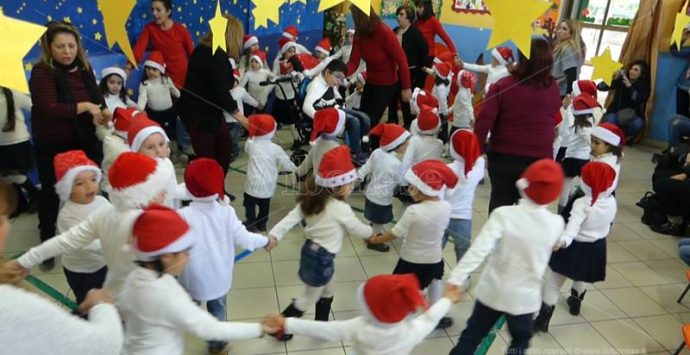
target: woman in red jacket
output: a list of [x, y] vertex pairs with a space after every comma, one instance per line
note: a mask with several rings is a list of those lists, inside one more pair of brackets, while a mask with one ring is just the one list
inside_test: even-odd
[[153, 50], [158, 51], [162, 53], [166, 64], [166, 75], [169, 76], [178, 88], [183, 88], [188, 64], [188, 59], [191, 55], [194, 48], [191, 36], [186, 28], [182, 25], [171, 20], [172, 8], [172, 0], [152, 0], [151, 5], [152, 13], [155, 20], [147, 24], [143, 29], [133, 48], [134, 55], [138, 63], [143, 59], [144, 54], [150, 42]]
[[431, 0], [417, 0], [416, 5], [417, 19], [414, 24], [422, 33], [428, 44], [428, 57], [427, 66], [432, 67], [433, 59], [436, 55], [435, 50], [435, 38], [438, 34], [452, 53], [458, 53], [451, 39], [434, 14], [433, 8]]
[[352, 75], [358, 68], [361, 60], [365, 60], [367, 67], [367, 81], [363, 91], [360, 109], [368, 115], [371, 120], [372, 127], [378, 124], [385, 110], [395, 98], [395, 93], [399, 83], [403, 102], [409, 102], [411, 95], [411, 83], [406, 56], [396, 36], [390, 28], [380, 20], [372, 8], [369, 15], [355, 7], [350, 7], [355, 25], [355, 36], [352, 51], [348, 65], [347, 76]]

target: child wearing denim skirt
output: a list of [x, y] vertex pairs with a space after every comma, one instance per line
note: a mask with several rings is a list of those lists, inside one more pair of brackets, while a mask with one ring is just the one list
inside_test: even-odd
[[[451, 204], [441, 199], [446, 187], [454, 188], [458, 182], [458, 178], [452, 170], [448, 168], [444, 162], [436, 160], [426, 160], [415, 165], [405, 173], [404, 177], [409, 183], [410, 196], [418, 203], [408, 206], [401, 218], [391, 230], [381, 235], [370, 238], [369, 242], [374, 244], [391, 241], [397, 238], [402, 238], [403, 242], [398, 262], [392, 274], [414, 273], [420, 281], [420, 289], [429, 288], [428, 296], [429, 302], [433, 304], [442, 297], [443, 289], [442, 283], [432, 281], [442, 279], [444, 270], [443, 253], [443, 236], [450, 220]], [[452, 325], [452, 319], [448, 317], [443, 317], [438, 325], [444, 328]]]
[[[358, 219], [349, 205], [344, 201], [351, 193], [357, 174], [351, 159], [349, 147], [339, 146], [324, 153], [316, 177], [310, 177], [297, 199], [297, 204], [293, 210], [269, 231], [269, 238], [274, 237], [279, 240], [294, 226], [303, 220], [307, 222], [304, 228], [306, 239], [301, 251], [300, 265], [298, 274], [305, 286], [304, 293], [293, 301], [281, 314], [285, 317], [301, 317], [312, 304], [316, 304], [315, 320], [328, 321], [333, 297], [334, 259], [347, 235], [362, 239], [366, 239], [372, 236], [372, 228]], [[280, 340], [289, 340], [293, 335], [281, 333], [275, 335]]]

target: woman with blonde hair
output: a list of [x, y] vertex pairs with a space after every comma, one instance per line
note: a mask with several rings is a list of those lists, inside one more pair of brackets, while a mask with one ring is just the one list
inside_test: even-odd
[[571, 93], [573, 82], [577, 81], [582, 66], [584, 62], [585, 50], [581, 35], [581, 27], [575, 20], [569, 19], [560, 22], [556, 30], [556, 44], [554, 45], [552, 74], [559, 86], [561, 98], [563, 98]]
[[219, 48], [213, 48], [213, 33], [209, 32], [195, 48], [190, 58], [185, 87], [178, 102], [178, 112], [190, 134], [194, 150], [199, 157], [205, 157], [217, 160], [226, 174], [231, 162], [231, 138], [225, 125], [224, 112], [230, 113], [240, 124], [246, 127], [247, 123], [246, 117], [239, 111], [237, 103], [230, 94], [234, 82], [233, 71], [240, 56], [244, 36], [243, 26], [238, 19], [226, 14], [227, 23], [225, 34], [226, 50]]
[[[53, 158], [56, 154], [71, 150], [83, 150], [94, 162], [100, 162], [101, 158], [98, 148], [98, 140], [95, 133], [95, 126], [108, 120], [110, 115], [81, 42], [81, 36], [75, 27], [67, 23], [51, 21], [41, 39], [41, 54], [39, 60], [33, 67], [29, 84], [30, 93], [33, 100], [32, 113], [32, 130], [36, 154], [36, 164], [42, 188], [40, 198], [38, 211], [40, 235], [42, 242], [55, 235], [59, 200], [54, 188], [56, 182], [53, 167]], [[54, 263], [53, 259], [48, 259], [42, 265], [43, 269], [52, 269]]]

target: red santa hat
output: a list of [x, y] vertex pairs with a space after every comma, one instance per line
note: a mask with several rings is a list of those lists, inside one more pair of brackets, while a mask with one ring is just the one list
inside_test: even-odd
[[434, 65], [434, 74], [441, 78], [442, 79], [449, 79], [449, 78], [451, 74], [451, 66], [450, 64], [446, 62], [442, 62]]
[[120, 76], [123, 82], [123, 87], [127, 80], [127, 76], [126, 72], [122, 69], [118, 67], [106, 67], [108, 68], [104, 68], [101, 72], [101, 80], [103, 80], [109, 76], [112, 75], [116, 75]]
[[416, 121], [419, 134], [436, 134], [441, 125], [441, 121], [438, 115], [437, 109], [433, 108], [423, 105], [419, 114], [418, 115]]
[[239, 69], [233, 69], [233, 76], [238, 82], [240, 81], [240, 77], [241, 77]]
[[299, 31], [294, 25], [289, 25], [291, 26], [286, 27], [283, 32], [282, 35], [283, 37], [293, 41], [295, 41], [298, 39]]
[[351, 155], [349, 147], [341, 145], [327, 151], [322, 158], [315, 179], [316, 185], [329, 188], [345, 185], [354, 182], [357, 176], [355, 167], [351, 159]]
[[477, 79], [475, 75], [471, 72], [463, 69], [459, 71], [458, 75], [457, 82], [459, 86], [470, 90], [473, 94], [476, 90], [477, 84]]
[[254, 60], [256, 61], [263, 66], [266, 61], [267, 56], [265, 52], [261, 50], [257, 50], [253, 52], [252, 53], [250, 59], [250, 60]]
[[603, 162], [598, 162], [594, 161], [584, 165], [582, 169], [582, 182], [581, 187], [585, 195], [591, 196], [591, 201], [590, 206], [594, 205], [600, 195], [605, 197], [611, 194], [615, 188], [614, 183], [616, 176], [615, 170], [609, 165]]
[[556, 200], [559, 196], [563, 187], [564, 179], [564, 174], [560, 165], [551, 159], [541, 159], [528, 166], [516, 184], [521, 193], [525, 197], [539, 205], [547, 205]]
[[512, 49], [508, 47], [497, 47], [492, 50], [492, 57], [498, 61], [502, 65], [506, 65], [514, 63], [514, 58]]
[[184, 178], [185, 186], [190, 195], [195, 199], [222, 199], [226, 196], [224, 187], [225, 175], [220, 165], [215, 160], [207, 158], [199, 158], [190, 162], [184, 172]]
[[452, 63], [457, 55], [455, 52], [447, 51], [446, 51], [436, 56], [438, 57], [434, 57], [433, 62], [434, 64], [438, 64], [446, 62], [452, 64]]
[[56, 180], [55, 189], [61, 201], [68, 201], [71, 194], [74, 180], [78, 174], [87, 171], [94, 172], [99, 183], [102, 176], [102, 172], [98, 165], [87, 157], [84, 151], [80, 150], [72, 150], [66, 152], [60, 153], [55, 156], [53, 160], [54, 169]]
[[409, 184], [414, 185], [422, 194], [429, 196], [438, 196], [443, 192], [445, 187], [454, 188], [458, 181], [458, 177], [444, 162], [437, 160], [426, 160], [416, 164], [411, 168], [405, 172], [405, 178]]
[[113, 125], [116, 132], [122, 137], [127, 138], [129, 128], [132, 122], [137, 118], [143, 117], [148, 118], [145, 112], [141, 112], [134, 108], [125, 108], [117, 107], [113, 113]]
[[450, 146], [450, 155], [456, 160], [464, 162], [464, 173], [465, 177], [473, 168], [476, 161], [481, 154], [478, 138], [471, 130], [463, 129], [457, 129], [451, 137]]
[[625, 145], [625, 136], [622, 130], [617, 126], [611, 123], [603, 122], [597, 126], [592, 129], [591, 135], [613, 146], [621, 146]]
[[269, 114], [257, 114], [248, 116], [248, 137], [256, 139], [272, 139], [277, 129], [277, 125], [274, 117]]
[[330, 39], [328, 38], [323, 38], [323, 39], [319, 41], [315, 48], [315, 50], [322, 53], [327, 56], [329, 56], [332, 49], [332, 45]]
[[133, 236], [131, 247], [137, 260], [146, 262], [156, 260], [157, 257], [168, 253], [178, 253], [190, 249], [194, 243], [193, 235], [189, 233], [190, 228], [186, 221], [174, 210], [160, 205], [153, 205], [143, 210], [143, 211], [134, 223], [132, 232]]
[[367, 78], [367, 73], [366, 71], [362, 71], [357, 74], [357, 80], [361, 82], [362, 84], [366, 84]]
[[597, 90], [596, 85], [593, 81], [589, 80], [579, 80], [572, 83], [572, 92], [573, 96], [579, 96], [583, 94], [586, 94], [595, 98], [597, 97]]
[[563, 121], [563, 117], [559, 109], [554, 115], [553, 119], [554, 123], [554, 128], [555, 128], [559, 127], [562, 123]]
[[314, 141], [322, 134], [324, 134], [333, 137], [337, 137], [343, 132], [346, 121], [346, 115], [344, 111], [331, 107], [318, 110], [314, 115], [313, 126], [311, 134], [310, 141]]
[[288, 51], [291, 48], [296, 48], [296, 43], [293, 41], [284, 37], [278, 41], [278, 42], [280, 49], [280, 53], [281, 55]]
[[164, 131], [158, 123], [146, 117], [139, 117], [131, 123], [129, 127], [127, 136], [131, 151], [138, 152], [145, 139], [151, 135], [157, 133], [161, 134], [168, 143], [169, 139]]
[[251, 46], [260, 44], [259, 43], [257, 36], [245, 34], [243, 38], [243, 49], [246, 50], [250, 48]]
[[391, 151], [395, 149], [406, 141], [410, 137], [410, 133], [402, 127], [396, 124], [379, 124], [369, 131], [369, 135], [380, 136], [380, 143], [379, 147], [385, 151]]
[[409, 315], [428, 308], [428, 305], [425, 298], [420, 291], [420, 285], [416, 275], [411, 274], [383, 275], [378, 275], [371, 278], [359, 288], [359, 297], [361, 306], [366, 314], [375, 320], [382, 323], [389, 324], [397, 323], [406, 319]]
[[596, 108], [601, 108], [601, 106], [594, 96], [593, 97], [587, 94], [583, 94], [576, 97], [575, 98], [572, 103], [573, 109], [572, 113], [575, 115], [592, 115]]
[[157, 69], [163, 74], [165, 74], [166, 63], [165, 62], [164, 58], [161, 52], [157, 51], [152, 51], [149, 56], [147, 60], [144, 63], [145, 68], [146, 66], [151, 67]]
[[171, 170], [166, 168], [162, 162], [135, 152], [126, 152], [119, 155], [107, 173], [111, 187], [111, 191], [109, 191], [109, 198], [111, 203], [120, 210], [126, 210], [142, 208], [148, 205], [154, 197], [166, 189], [167, 184], [173, 176]]
[[414, 113], [420, 113], [420, 107], [424, 105], [429, 107], [439, 109], [439, 103], [436, 97], [429, 93], [419, 88], [415, 88], [412, 94], [411, 103], [411, 108]]

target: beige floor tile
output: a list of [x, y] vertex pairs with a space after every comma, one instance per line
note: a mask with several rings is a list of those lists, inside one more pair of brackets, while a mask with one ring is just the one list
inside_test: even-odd
[[675, 283], [687, 283], [688, 281], [686, 276], [686, 272], [688, 268], [681, 260], [675, 259], [671, 259], [659, 261], [651, 261], [645, 262], [651, 269], [658, 273], [662, 275], [667, 279]]
[[446, 333], [455, 340], [465, 328], [468, 320], [471, 314], [474, 307], [474, 301], [463, 301], [452, 306], [450, 312], [450, 317], [452, 317], [454, 321], [453, 326], [445, 329]]
[[339, 256], [335, 258], [335, 276], [338, 282], [355, 281], [363, 281], [367, 279], [362, 266], [358, 258], [354, 257], [341, 257]]
[[654, 286], [640, 287], [641, 290], [665, 310], [670, 313], [678, 313], [688, 311], [687, 307], [676, 302], [684, 288], [680, 287], [676, 284], [671, 284], [667, 285], [658, 285]]
[[[277, 286], [276, 290], [278, 298], [279, 310], [281, 311], [291, 304], [292, 300], [302, 295], [304, 291], [305, 287], [304, 285], [295, 285], [291, 286]], [[310, 306], [306, 311], [305, 315], [312, 315], [311, 319], [313, 319], [314, 309], [314, 305], [310, 305]]]
[[[287, 352], [291, 355], [342, 355], [346, 354], [344, 348], [342, 347], [335, 347], [337, 348], [321, 349], [315, 350], [293, 351], [292, 351]], [[288, 347], [289, 349], [289, 344]]]
[[589, 322], [618, 319], [627, 317], [627, 315], [602, 293], [596, 290], [588, 290], [585, 298], [582, 304], [581, 311], [581, 315]]
[[612, 264], [611, 267], [617, 271], [627, 279], [635, 286], [643, 286], [663, 284], [667, 284], [671, 282], [661, 275], [653, 270], [643, 262], [632, 262], [628, 263], [622, 263]]
[[651, 353], [666, 350], [645, 331], [641, 328], [631, 319], [616, 320], [595, 322], [591, 323], [597, 331], [611, 344], [620, 352], [624, 354], [628, 354], [635, 353], [639, 354], [644, 353]]
[[646, 316], [661, 315], [667, 312], [657, 304], [653, 299], [648, 296], [638, 288], [624, 288], [622, 289], [615, 289], [603, 290], [602, 293], [606, 296], [617, 306], [630, 317], [641, 317]]
[[296, 239], [291, 239], [287, 240], [281, 240], [276, 248], [271, 251], [271, 259], [274, 261], [299, 260], [301, 253], [301, 249], [304, 244], [304, 240]]
[[582, 314], [578, 316], [574, 316], [569, 313], [568, 308], [566, 301], [567, 294], [562, 294], [563, 297], [560, 297], [557, 302], [553, 315], [550, 321], [550, 327], [558, 325], [575, 324], [586, 323], [586, 321], [583, 317]]
[[[673, 237], [655, 232], [651, 230], [649, 226], [643, 224], [639, 221], [625, 223], [628, 228], [644, 238], [648, 240], [667, 239], [673, 239]], [[642, 214], [640, 211], [640, 217]]]
[[290, 354], [294, 352], [296, 353], [300, 351], [306, 351], [315, 349], [319, 349], [325, 353], [329, 350], [337, 350], [341, 351], [337, 354], [343, 354], [344, 350], [341, 341], [329, 341], [317, 338], [314, 338], [306, 336], [295, 335], [295, 337], [290, 341], [286, 342], [287, 349]]
[[619, 288], [630, 287], [634, 285], [620, 273], [613, 268], [612, 269], [612, 265], [607, 265], [606, 270], [606, 280], [604, 281], [595, 283], [593, 286], [600, 290], [607, 289]]
[[332, 307], [333, 311], [358, 311], [361, 309], [358, 301], [358, 288], [364, 282], [360, 281], [355, 281], [353, 282], [336, 282], [333, 288], [334, 295], [335, 295]]
[[236, 289], [266, 287], [270, 287], [274, 286], [273, 272], [269, 263], [239, 263], [234, 266], [232, 288]]
[[590, 324], [579, 324], [575, 325], [565, 325], [551, 326], [549, 330], [554, 339], [561, 345], [564, 350], [570, 354], [600, 353], [613, 354], [618, 353], [612, 345]]
[[448, 337], [444, 337], [440, 338], [430, 338], [426, 339], [419, 344], [411, 353], [413, 355], [418, 355], [439, 354], [446, 354], [453, 348], [453, 344]]
[[680, 343], [682, 338], [681, 333], [681, 329], [682, 325], [678, 319], [670, 315], [664, 315], [662, 316], [658, 316], [638, 318], [633, 319], [637, 324], [649, 334], [667, 350], [674, 351]]
[[[547, 354], [560, 355], [566, 355], [567, 353], [555, 339], [551, 334], [545, 333], [538, 333], [533, 336], [530, 343], [530, 347], [527, 353], [533, 355]], [[507, 335], [501, 334], [505, 337], [509, 335]]]
[[629, 252], [640, 260], [644, 261], [657, 260], [662, 260], [667, 259], [673, 257], [655, 246], [651, 242], [644, 240], [639, 240], [637, 241], [626, 241], [618, 242], [619, 246]]
[[665, 251], [668, 254], [675, 258], [678, 258], [678, 239], [672, 238], [665, 236], [665, 238], [657, 239], [651, 239], [650, 242], [658, 248]]
[[620, 246], [617, 242], [607, 242], [607, 263], [610, 264], [625, 262], [630, 262], [639, 261], [637, 257], [636, 257], [625, 249]]
[[229, 318], [233, 320], [246, 319], [253, 319], [260, 318], [270, 313], [279, 312], [276, 295], [276, 291], [274, 287], [264, 287], [266, 288], [243, 289], [235, 289], [231, 290], [228, 296], [228, 310]]
[[302, 281], [300, 279], [298, 275], [299, 265], [299, 260], [289, 260], [285, 261], [273, 261], [273, 270], [276, 286], [302, 285]]
[[397, 262], [398, 262], [399, 256], [389, 253], [385, 254], [379, 253], [379, 255], [364, 256], [360, 256], [361, 264], [363, 265], [366, 276], [370, 278], [376, 275], [383, 274], [391, 274], [393, 271]]
[[644, 238], [638, 234], [631, 230], [623, 223], [614, 223], [608, 237], [609, 240], [616, 242], [636, 240], [643, 240]]

